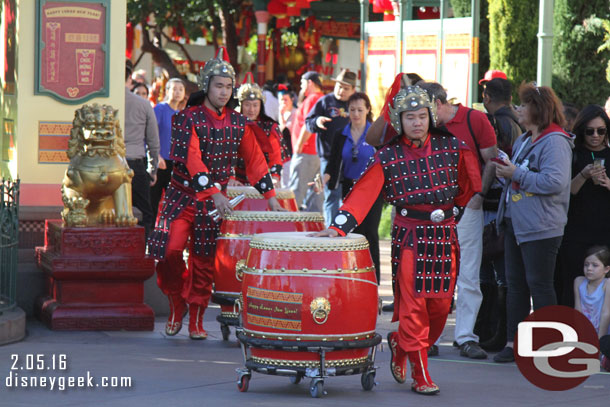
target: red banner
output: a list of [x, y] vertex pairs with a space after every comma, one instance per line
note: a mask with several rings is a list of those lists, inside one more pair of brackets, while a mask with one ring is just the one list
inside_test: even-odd
[[98, 94], [105, 95], [107, 91], [106, 79], [107, 39], [107, 9], [103, 1], [90, 2], [60, 1], [41, 2], [39, 13], [41, 22], [39, 58], [38, 62], [39, 76], [38, 93], [48, 93], [61, 100], [76, 103]]

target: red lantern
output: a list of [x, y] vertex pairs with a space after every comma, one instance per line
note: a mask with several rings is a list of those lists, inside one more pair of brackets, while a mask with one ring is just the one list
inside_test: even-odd
[[278, 18], [285, 18], [287, 8], [285, 4], [279, 0], [272, 0], [268, 3], [267, 8], [268, 12], [272, 15]]

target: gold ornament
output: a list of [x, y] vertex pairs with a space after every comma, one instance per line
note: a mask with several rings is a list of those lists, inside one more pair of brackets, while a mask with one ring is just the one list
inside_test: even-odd
[[134, 173], [128, 166], [125, 159], [125, 146], [118, 118], [118, 111], [107, 105], [85, 105], [76, 111], [67, 151], [67, 155], [71, 160], [63, 180], [62, 195], [64, 206], [62, 217], [66, 226], [92, 226], [99, 225], [136, 226], [137, 220], [132, 214], [131, 181]]
[[329, 314], [331, 310], [331, 306], [329, 301], [323, 297], [317, 297], [312, 301], [310, 305], [310, 309], [313, 319], [316, 324], [323, 324], [327, 322]]

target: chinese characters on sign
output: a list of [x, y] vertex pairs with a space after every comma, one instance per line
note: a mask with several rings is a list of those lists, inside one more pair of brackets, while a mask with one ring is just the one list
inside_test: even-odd
[[107, 34], [107, 8], [108, 0], [98, 0], [94, 2], [72, 1], [38, 1], [39, 25], [39, 36], [37, 58], [37, 84], [36, 93], [49, 95], [67, 103], [80, 103], [96, 96], [108, 96], [107, 76], [108, 41]]

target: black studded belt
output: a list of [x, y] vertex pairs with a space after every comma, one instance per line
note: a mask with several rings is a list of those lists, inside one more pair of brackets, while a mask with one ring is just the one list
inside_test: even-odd
[[417, 219], [420, 220], [431, 221], [435, 223], [439, 223], [443, 221], [459, 214], [459, 209], [455, 208], [446, 210], [438, 209], [429, 212], [397, 207], [397, 215], [407, 218]]

